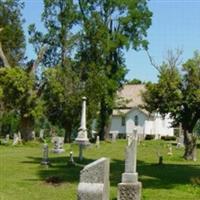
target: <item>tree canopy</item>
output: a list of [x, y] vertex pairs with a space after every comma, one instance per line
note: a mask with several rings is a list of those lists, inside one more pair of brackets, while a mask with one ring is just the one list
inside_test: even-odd
[[89, 75], [93, 70], [97, 72], [95, 76], [99, 78], [99, 81], [103, 81], [103, 86], [99, 92], [99, 102], [100, 110], [98, 120], [99, 124], [98, 129], [101, 139], [108, 135], [109, 129], [110, 119], [115, 101], [114, 102], [116, 92], [121, 86], [124, 83], [127, 70], [124, 61], [124, 50], [127, 49], [132, 48], [137, 50], [141, 48], [147, 48], [149, 42], [146, 40], [147, 30], [151, 24], [151, 18], [152, 14], [149, 10], [146, 1], [140, 1], [130, 0], [120, 1], [116, 0], [112, 1], [94, 1], [78, 0], [81, 19], [81, 40], [80, 40], [77, 58], [81, 72], [83, 81], [87, 83]]
[[23, 60], [24, 59], [25, 47], [25, 39], [24, 32], [22, 26], [23, 21], [21, 11], [24, 7], [24, 3], [20, 0], [8, 0], [6, 1], [0, 1], [0, 67], [4, 66], [5, 64], [3, 60], [3, 55], [4, 53], [6, 58], [9, 62], [9, 65], [14, 67], [15, 66], [19, 66]]
[[147, 91], [143, 95], [145, 103], [145, 107], [148, 111], [153, 112], [158, 112], [164, 115], [170, 113], [170, 115], [174, 120], [174, 124], [175, 126], [181, 123], [184, 131], [186, 150], [184, 156], [187, 159], [193, 159], [193, 150], [192, 145], [196, 146], [193, 141], [195, 140], [192, 134], [194, 128], [197, 122], [200, 118], [200, 62], [200, 54], [196, 51], [193, 57], [185, 62], [182, 66], [181, 70], [175, 65], [174, 65], [169, 62], [165, 62], [161, 65], [160, 70], [158, 83], [150, 83], [146, 85]]
[[1, 99], [2, 113], [10, 112], [14, 112], [16, 116], [18, 116], [20, 123], [19, 127], [22, 133], [22, 137], [26, 140], [31, 139], [31, 132], [34, 125], [34, 119], [42, 116], [43, 110], [43, 101], [39, 98], [34, 74], [30, 73], [19, 67], [13, 68], [0, 68], [0, 87], [2, 92]]
[[[56, 67], [56, 71], [45, 72], [46, 75], [59, 80], [53, 75], [71, 71], [79, 80], [84, 95], [88, 96], [88, 113], [89, 119], [94, 118], [98, 115], [98, 128], [101, 138], [104, 139], [104, 135], [109, 132], [109, 119], [112, 113], [112, 109], [114, 105], [114, 100], [116, 92], [123, 83], [125, 79], [125, 75], [127, 71], [124, 61], [124, 50], [131, 48], [138, 50], [141, 48], [147, 48], [149, 42], [146, 40], [147, 30], [151, 24], [151, 19], [152, 13], [148, 10], [147, 1], [131, 0], [120, 1], [116, 0], [112, 1], [88, 1], [82, 0], [76, 1], [48, 0], [44, 0], [44, 10], [42, 16], [42, 20], [47, 30], [47, 34], [43, 34], [37, 31], [35, 26], [31, 25], [29, 29], [30, 36], [30, 41], [34, 46], [37, 53], [42, 46], [46, 46], [46, 50], [42, 64], [49, 67], [62, 66], [63, 71]], [[70, 112], [76, 113], [76, 106], [69, 109], [64, 106], [67, 113], [64, 115], [57, 115], [64, 126], [64, 120], [67, 120], [66, 115], [71, 116]], [[77, 98], [76, 90], [68, 96], [66, 92], [71, 88], [61, 89], [60, 96], [64, 96], [68, 99]], [[60, 105], [60, 98], [54, 98], [54, 105]], [[70, 82], [70, 77], [66, 75], [64, 82]], [[52, 91], [53, 97], [57, 94]]]

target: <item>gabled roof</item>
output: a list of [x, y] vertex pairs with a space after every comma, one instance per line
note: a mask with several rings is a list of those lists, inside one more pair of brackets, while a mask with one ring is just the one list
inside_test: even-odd
[[126, 84], [128, 85], [124, 85], [117, 93], [117, 99], [116, 104], [117, 102], [117, 106], [113, 111], [113, 115], [120, 115], [127, 114], [132, 108], [136, 107], [142, 111], [143, 113], [148, 114], [150, 114], [145, 110], [140, 108], [141, 105], [143, 105], [143, 103], [141, 94], [144, 90], [145, 92], [145, 85], [143, 84]]

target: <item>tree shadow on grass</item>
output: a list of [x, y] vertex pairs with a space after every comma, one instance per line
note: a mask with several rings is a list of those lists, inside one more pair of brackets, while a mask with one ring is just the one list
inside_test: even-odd
[[[167, 189], [173, 188], [175, 185], [180, 184], [196, 184], [200, 186], [200, 166], [196, 165], [186, 164], [162, 164], [164, 165], [152, 164], [146, 163], [142, 161], [138, 161], [137, 164], [137, 170], [139, 177], [139, 181], [141, 181], [144, 189], [145, 188], [160, 189], [160, 188]], [[124, 171], [124, 161], [118, 160], [112, 160], [111, 167], [110, 181], [112, 186], [117, 186], [117, 184], [121, 182], [121, 176]]]
[[[148, 163], [138, 160], [137, 163], [137, 169], [139, 176], [139, 181], [141, 181], [144, 188], [161, 189], [159, 188], [168, 189], [172, 188], [178, 184], [195, 184], [199, 185], [200, 183], [194, 179], [200, 180], [200, 165], [182, 164], [165, 164], [161, 165]], [[78, 183], [80, 175], [80, 170], [86, 165], [94, 161], [94, 160], [85, 158], [83, 162], [80, 163], [82, 165], [69, 165], [68, 161], [70, 157], [62, 156], [54, 157], [49, 159], [51, 166], [47, 168], [40, 166], [41, 158], [39, 157], [28, 157], [29, 161], [25, 161], [22, 163], [39, 164], [38, 172], [39, 180], [44, 181], [49, 177], [53, 176], [62, 178], [62, 182]], [[118, 183], [120, 183], [122, 174], [124, 171], [125, 164], [123, 160], [113, 159], [110, 163], [110, 182], [111, 186], [117, 187]], [[78, 158], [75, 158], [75, 162], [79, 163]]]
[[44, 181], [48, 179], [50, 177], [59, 177], [62, 183], [63, 182], [71, 182], [69, 183], [75, 182], [79, 182], [80, 170], [83, 169], [84, 165], [86, 165], [94, 161], [95, 160], [89, 159], [84, 159], [80, 164], [77, 158], [75, 158], [75, 163], [76, 161], [77, 165], [72, 165], [67, 161], [69, 161], [69, 157], [65, 156], [60, 156], [58, 157], [49, 158], [50, 164], [48, 167], [40, 164], [41, 162], [41, 158], [39, 157], [26, 157], [30, 160], [26, 161], [22, 161], [22, 163], [33, 164], [38, 164], [39, 168], [37, 174], [38, 172], [39, 179], [40, 181]]

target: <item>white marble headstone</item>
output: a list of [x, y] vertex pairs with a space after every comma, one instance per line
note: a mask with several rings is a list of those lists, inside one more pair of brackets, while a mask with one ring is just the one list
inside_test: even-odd
[[13, 145], [17, 145], [19, 143], [19, 139], [18, 134], [14, 133], [13, 141]]
[[39, 138], [42, 139], [44, 139], [44, 129], [41, 129], [39, 134]]
[[52, 152], [57, 153], [61, 153], [65, 151], [63, 148], [64, 142], [64, 137], [59, 137], [57, 136], [52, 138], [52, 142], [54, 145], [54, 149], [53, 147]]

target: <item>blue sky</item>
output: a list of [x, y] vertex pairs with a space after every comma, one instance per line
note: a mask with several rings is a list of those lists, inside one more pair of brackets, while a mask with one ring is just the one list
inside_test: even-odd
[[[166, 55], [167, 50], [172, 49], [179, 48], [183, 48], [183, 53], [182, 57], [184, 61], [192, 57], [194, 50], [200, 50], [200, 0], [152, 0], [148, 2], [150, 10], [153, 12], [152, 24], [149, 30], [148, 30], [149, 50], [150, 53], [154, 59], [158, 64], [162, 62]], [[129, 71], [126, 78], [130, 79], [137, 78], [143, 81], [151, 81], [156, 82], [157, 78], [157, 71], [152, 67], [146, 54], [143, 50], [138, 52], [131, 50], [127, 51], [129, 52], [125, 52], [126, 64]], [[41, 24], [40, 19], [41, 13], [43, 8], [42, 4], [42, 0], [25, 0], [25, 8], [23, 12], [24, 17], [26, 21], [24, 25], [24, 29], [27, 34], [27, 26], [32, 23], [35, 23], [39, 31], [43, 31], [44, 29]], [[27, 54], [28, 58], [34, 58], [35, 56], [31, 45], [27, 45]]]

